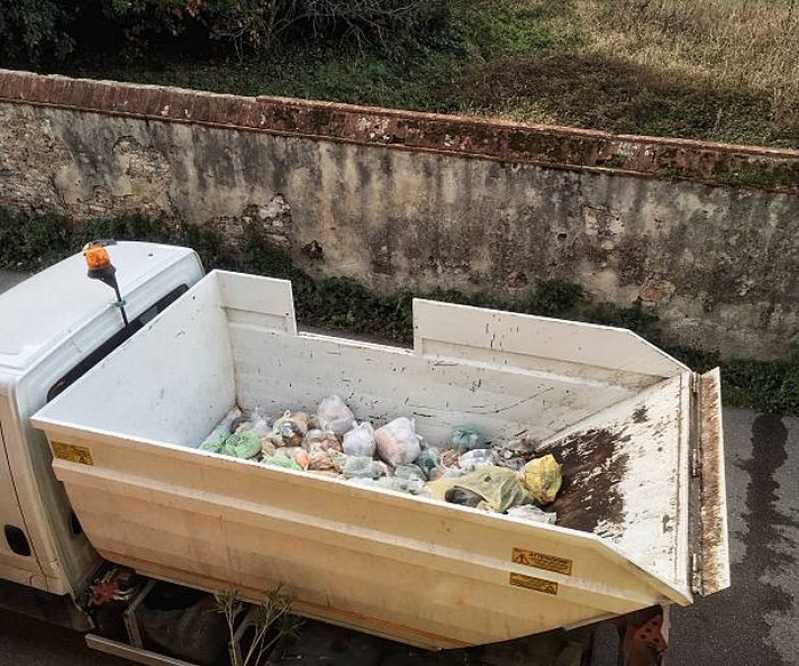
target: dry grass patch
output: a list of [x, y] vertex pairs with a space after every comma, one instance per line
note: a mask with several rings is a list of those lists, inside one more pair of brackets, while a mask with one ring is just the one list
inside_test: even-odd
[[799, 1], [787, 0], [579, 0], [579, 9], [596, 51], [601, 53], [623, 55], [627, 60], [679, 77], [704, 78], [709, 88], [737, 88], [754, 91], [768, 97], [773, 121], [784, 126], [799, 124]]

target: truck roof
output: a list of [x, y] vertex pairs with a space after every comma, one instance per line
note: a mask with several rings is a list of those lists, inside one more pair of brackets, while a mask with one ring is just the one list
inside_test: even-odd
[[[115, 300], [114, 292], [105, 284], [88, 278], [82, 253], [78, 253], [40, 272], [0, 295], [0, 366], [20, 370], [27, 366], [31, 361], [62, 342], [87, 323], [109, 308]], [[117, 269], [117, 277], [123, 298], [128, 291], [192, 252], [189, 248], [141, 242], [120, 242], [108, 248], [113, 263]]]

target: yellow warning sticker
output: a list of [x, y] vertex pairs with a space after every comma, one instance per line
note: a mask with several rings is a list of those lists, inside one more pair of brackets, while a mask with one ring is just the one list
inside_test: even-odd
[[88, 448], [54, 441], [52, 445], [53, 452], [55, 457], [61, 459], [81, 464], [93, 466], [94, 464], [92, 457], [91, 452]]
[[565, 575], [571, 575], [572, 571], [572, 560], [534, 551], [518, 548], [513, 548], [512, 555], [512, 561], [515, 563], [550, 571]]
[[558, 583], [511, 572], [509, 579], [510, 584], [516, 586], [535, 591], [547, 594], [554, 595], [558, 595]]

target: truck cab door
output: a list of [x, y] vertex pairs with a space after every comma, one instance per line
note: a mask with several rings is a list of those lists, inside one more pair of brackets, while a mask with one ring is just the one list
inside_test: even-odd
[[7, 414], [7, 405], [0, 395], [0, 578], [27, 585], [35, 584], [35, 579], [40, 579], [38, 587], [44, 586], [44, 576], [29, 538], [23, 516], [21, 512], [15, 487], [10, 471], [3, 430], [3, 422]]

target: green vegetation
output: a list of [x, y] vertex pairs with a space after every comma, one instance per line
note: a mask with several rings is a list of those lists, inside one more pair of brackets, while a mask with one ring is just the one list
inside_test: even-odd
[[60, 216], [24, 215], [0, 207], [0, 269], [37, 271], [75, 252], [92, 238], [108, 238], [155, 241], [186, 245], [198, 251], [206, 269], [220, 268], [284, 278], [292, 281], [298, 319], [305, 325], [373, 336], [404, 345], [412, 341], [412, 298], [416, 296], [445, 301], [597, 323], [632, 329], [700, 372], [722, 366], [724, 402], [728, 406], [751, 407], [764, 412], [799, 415], [799, 355], [783, 361], [766, 362], [742, 359], [721, 361], [717, 354], [667, 346], [662, 343], [657, 317], [638, 306], [624, 308], [607, 303], [593, 303], [579, 285], [556, 280], [540, 282], [515, 300], [504, 300], [486, 293], [466, 294], [449, 290], [437, 290], [427, 293], [402, 292], [390, 295], [378, 295], [354, 280], [343, 278], [315, 279], [294, 265], [288, 256], [273, 247], [256, 225], [246, 228], [242, 242], [234, 247], [212, 228], [178, 224], [172, 221], [132, 216], [96, 220], [77, 226]]
[[[71, 58], [39, 61], [38, 69], [74, 75], [163, 84], [249, 95], [283, 95], [440, 112], [498, 116], [524, 121], [603, 129], [614, 132], [684, 137], [799, 148], [799, 12], [793, 0], [494, 0], [441, 0], [413, 3], [415, 14], [401, 16], [401, 24], [382, 18], [371, 32], [351, 14], [322, 22], [294, 21], [274, 35], [263, 27], [232, 40], [223, 20], [207, 8], [226, 3], [195, 0], [187, 5], [204, 7], [199, 20], [185, 14], [178, 27], [166, 32], [152, 29], [154, 7], [172, 7], [178, 0], [140, 0], [111, 6], [147, 6], [149, 21], [137, 30], [120, 20], [131, 21], [131, 9], [113, 14], [117, 34], [121, 25], [127, 40], [112, 39], [106, 46], [79, 34]], [[354, 12], [392, 5], [385, 0], [352, 0], [342, 3], [329, 4], [355, 7]], [[271, 3], [252, 0], [228, 3], [253, 11]], [[250, 27], [265, 19], [257, 13], [238, 23]], [[35, 33], [48, 29], [46, 20]]]
[[214, 42], [233, 49], [240, 58], [246, 51], [271, 50], [286, 40], [298, 37], [306, 41], [334, 37], [345, 43], [363, 44], [416, 43], [411, 36], [416, 31], [424, 32], [446, 18], [448, 0], [0, 0], [0, 58], [31, 62], [62, 57], [71, 53], [79, 45], [86, 53], [95, 53], [110, 46], [115, 50], [121, 45], [130, 49], [195, 44], [207, 52]]

